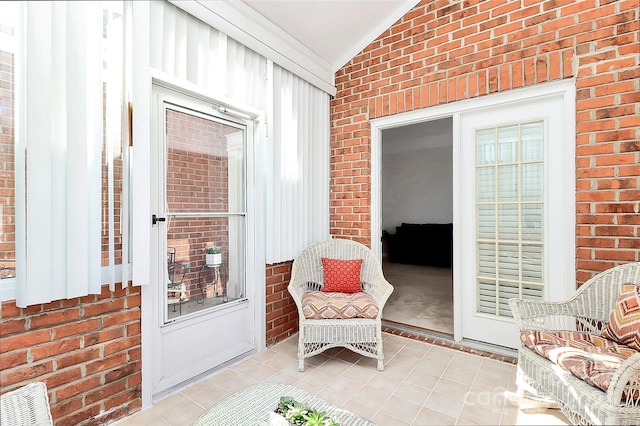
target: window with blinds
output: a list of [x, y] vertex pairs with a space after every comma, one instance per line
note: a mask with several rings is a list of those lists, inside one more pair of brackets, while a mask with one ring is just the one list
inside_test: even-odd
[[507, 301], [514, 297], [543, 299], [543, 278], [544, 264], [543, 260], [544, 156], [544, 122], [533, 122], [509, 126], [477, 130], [475, 135], [476, 153], [476, 234], [477, 256], [476, 281], [477, 313], [503, 317], [512, 317]]

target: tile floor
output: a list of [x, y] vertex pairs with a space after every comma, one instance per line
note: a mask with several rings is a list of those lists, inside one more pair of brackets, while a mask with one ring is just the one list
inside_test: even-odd
[[347, 409], [382, 426], [421, 425], [559, 425], [570, 424], [559, 410], [542, 408], [508, 401], [504, 396], [505, 391], [515, 391], [515, 379], [516, 369], [514, 365], [390, 334], [384, 333], [385, 371], [377, 372], [375, 360], [363, 357], [348, 350], [335, 348], [307, 360], [305, 373], [298, 372], [296, 355], [297, 335], [290, 338], [223, 370], [217, 372], [203, 380], [165, 398], [151, 407], [117, 422], [117, 426], [146, 425], [167, 425], [182, 426], [191, 425], [206, 409], [227, 396], [243, 388], [265, 382], [281, 382], [295, 385], [329, 402]]

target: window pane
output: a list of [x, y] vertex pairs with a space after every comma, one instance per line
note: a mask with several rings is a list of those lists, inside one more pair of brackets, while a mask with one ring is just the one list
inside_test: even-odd
[[496, 223], [495, 207], [492, 203], [491, 205], [479, 205], [477, 210], [478, 218], [478, 239], [495, 239], [496, 237], [495, 223]]
[[[215, 307], [245, 296], [245, 184], [244, 129], [205, 114], [168, 106], [165, 111], [166, 176], [167, 236], [167, 268], [169, 272], [166, 296], [167, 310], [167, 320], [198, 311]], [[206, 248], [213, 248], [210, 254]]]
[[532, 241], [542, 241], [543, 235], [543, 212], [541, 203], [535, 204], [523, 204], [521, 208], [522, 212], [522, 239]]
[[514, 162], [518, 160], [518, 133], [519, 129], [518, 126], [507, 127], [498, 129], [498, 144], [499, 148], [498, 157], [498, 161], [502, 163], [507, 162]]
[[543, 188], [542, 184], [543, 180], [543, 163], [522, 164], [522, 199], [525, 201], [543, 201]]
[[494, 164], [496, 155], [495, 148], [495, 130], [491, 129], [487, 130], [481, 130], [477, 132], [476, 137], [476, 159], [478, 165], [487, 164]]
[[498, 221], [499, 239], [504, 240], [519, 240], [519, 230], [518, 205], [516, 204], [498, 205]]
[[17, 47], [17, 29], [14, 25], [18, 20], [20, 2], [0, 2], [0, 189], [0, 241], [0, 279], [15, 277], [15, 187], [15, 130], [14, 126], [15, 120], [14, 99], [15, 89], [15, 61], [14, 57]]
[[523, 125], [521, 129], [522, 137], [522, 161], [538, 161], [543, 159], [543, 123], [534, 123]]
[[476, 179], [476, 183], [477, 187], [476, 192], [478, 201], [495, 201], [495, 169], [492, 167], [477, 168]]
[[498, 166], [498, 201], [518, 201], [518, 166], [514, 165]]

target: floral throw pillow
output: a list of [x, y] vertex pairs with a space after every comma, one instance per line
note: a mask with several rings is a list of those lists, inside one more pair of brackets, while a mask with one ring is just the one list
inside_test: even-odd
[[361, 291], [361, 285], [360, 276], [363, 259], [345, 260], [333, 259], [321, 257], [324, 274], [324, 284], [322, 290], [324, 292], [331, 292], [354, 293]]
[[640, 287], [633, 284], [624, 284], [621, 288], [617, 301], [610, 315], [609, 321], [602, 334], [605, 337], [640, 351]]

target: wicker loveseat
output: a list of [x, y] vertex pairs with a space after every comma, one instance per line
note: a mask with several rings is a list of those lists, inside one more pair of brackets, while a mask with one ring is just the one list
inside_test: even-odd
[[[362, 355], [377, 359], [377, 369], [383, 371], [383, 346], [381, 330], [381, 319], [383, 307], [394, 288], [384, 278], [381, 266], [374, 253], [362, 244], [347, 239], [330, 239], [314, 243], [301, 250], [293, 262], [291, 279], [288, 289], [297, 306], [299, 317], [299, 333], [298, 350], [299, 370], [304, 372], [304, 359], [322, 352], [333, 347], [344, 347]], [[373, 299], [379, 311], [375, 318], [320, 319], [306, 318], [303, 312], [303, 299], [306, 292], [320, 292], [324, 285], [324, 275], [322, 258], [346, 260], [363, 259], [360, 274], [360, 289]]]
[[[531, 392], [555, 400], [568, 419], [575, 424], [640, 424], [640, 354], [636, 349], [611, 341], [606, 330], [614, 306], [619, 305], [620, 290], [623, 286], [637, 292], [636, 287], [625, 284], [640, 285], [640, 263], [630, 263], [612, 268], [597, 275], [583, 284], [571, 298], [561, 302], [548, 302], [519, 299], [510, 299], [510, 305], [521, 334], [521, 346], [518, 352], [518, 370], [517, 383], [520, 394]], [[534, 350], [524, 341], [532, 335], [561, 336], [578, 336], [566, 346], [551, 349], [547, 358]], [[606, 391], [576, 376], [576, 370], [590, 369], [601, 375], [607, 374]], [[586, 352], [580, 347], [586, 337], [597, 343], [592, 352]], [[614, 353], [615, 357], [598, 353], [604, 348], [608, 348], [614, 344], [624, 356]], [[596, 370], [593, 365], [609, 365], [612, 371]], [[585, 357], [576, 363], [572, 357]], [[631, 325], [631, 332], [635, 332], [637, 325]], [[568, 364], [573, 366], [570, 373], [567, 369]]]

